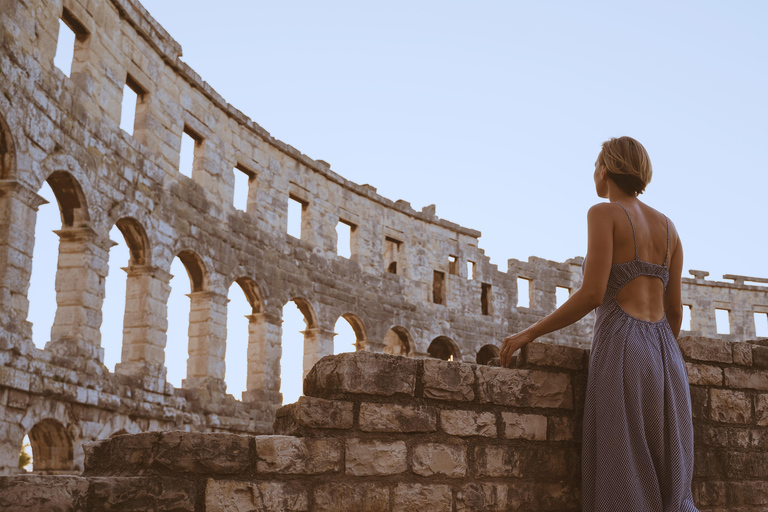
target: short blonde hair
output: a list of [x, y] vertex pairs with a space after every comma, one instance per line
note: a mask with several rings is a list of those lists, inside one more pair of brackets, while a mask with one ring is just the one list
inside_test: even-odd
[[598, 164], [606, 167], [608, 175], [622, 190], [631, 195], [637, 196], [642, 193], [651, 180], [652, 176], [652, 166], [648, 153], [642, 144], [633, 138], [626, 136], [612, 138], [602, 144], [602, 148], [598, 158]]

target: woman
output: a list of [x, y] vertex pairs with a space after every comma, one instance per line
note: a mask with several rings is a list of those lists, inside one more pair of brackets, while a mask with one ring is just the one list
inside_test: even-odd
[[597, 307], [583, 419], [582, 452], [582, 509], [586, 512], [696, 512], [691, 493], [693, 463], [693, 434], [690, 398], [686, 368], [676, 341], [682, 321], [681, 283], [683, 250], [676, 228], [665, 216], [637, 199], [651, 179], [652, 169], [647, 152], [639, 142], [629, 137], [619, 137], [605, 142], [595, 164], [594, 180], [598, 196], [610, 201], [592, 206], [588, 213], [588, 247], [582, 287], [559, 308], [524, 331], [505, 338], [500, 355], [502, 365], [508, 366], [513, 352], [538, 337], [570, 325]]

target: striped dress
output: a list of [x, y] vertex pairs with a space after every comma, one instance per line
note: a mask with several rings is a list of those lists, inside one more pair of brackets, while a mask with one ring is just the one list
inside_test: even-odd
[[654, 322], [637, 319], [623, 311], [616, 299], [617, 293], [634, 278], [644, 275], [658, 277], [663, 281], [665, 290], [670, 277], [666, 264], [669, 253], [669, 224], [667, 219], [667, 255], [662, 265], [639, 260], [635, 231], [632, 225], [635, 248], [635, 260], [612, 265], [606, 292], [597, 312], [591, 352], [583, 421], [582, 448], [582, 512], [697, 512], [691, 493], [693, 466], [693, 433], [690, 395], [685, 364], [666, 317]]

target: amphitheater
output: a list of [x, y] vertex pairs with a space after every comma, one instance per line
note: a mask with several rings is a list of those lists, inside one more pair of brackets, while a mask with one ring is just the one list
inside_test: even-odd
[[[181, 48], [136, 0], [0, 0], [0, 476], [0, 510], [324, 511], [423, 511], [579, 510], [580, 423], [593, 316], [524, 348], [511, 369], [491, 366], [503, 337], [555, 310], [557, 288], [571, 291], [581, 286], [581, 257], [558, 263], [531, 256], [528, 261], [509, 260], [506, 273], [491, 263], [477, 243], [481, 233], [437, 217], [434, 205], [415, 211], [408, 202], [381, 197], [373, 186], [353, 183], [270, 134], [227, 102], [181, 60]], [[678, 340], [688, 366], [696, 436], [694, 496], [701, 511], [768, 511], [768, 340], [756, 336], [755, 318], [768, 313], [768, 279], [734, 275], [707, 281], [708, 272], [692, 270], [683, 281], [683, 299], [690, 312], [690, 326]], [[61, 213], [54, 322], [44, 350], [33, 345], [28, 296], [40, 189], [49, 184]], [[105, 367], [100, 335], [112, 227], [117, 227], [129, 249], [121, 359], [112, 373]], [[187, 371], [181, 389], [166, 382], [167, 305], [173, 259], [181, 260], [191, 282]], [[247, 390], [238, 398], [225, 392], [227, 290], [239, 285], [250, 305], [247, 357]], [[280, 392], [282, 307], [295, 302], [305, 319], [303, 355], [304, 397], [285, 407]], [[333, 356], [334, 327], [340, 317], [353, 325], [357, 351]], [[53, 65], [62, 28], [75, 33], [74, 56], [69, 73]], [[120, 128], [123, 94], [130, 89], [137, 97], [132, 134]], [[248, 198], [245, 212], [232, 205], [236, 172], [248, 175]], [[179, 170], [182, 135], [195, 140], [192, 171]], [[19, 469], [19, 451], [27, 434], [33, 451], [33, 471]], [[287, 234], [290, 204], [301, 213], [300, 238]], [[340, 255], [337, 232], [340, 223], [350, 232], [349, 257]], [[717, 334], [716, 310], [728, 311], [728, 335]]]

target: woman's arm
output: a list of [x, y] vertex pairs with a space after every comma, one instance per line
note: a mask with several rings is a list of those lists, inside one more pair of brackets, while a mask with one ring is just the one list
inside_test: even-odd
[[681, 283], [683, 263], [683, 252], [682, 245], [677, 234], [676, 230], [672, 224], [671, 228], [674, 232], [673, 240], [675, 241], [669, 268], [669, 280], [665, 294], [664, 304], [665, 315], [676, 339], [679, 335], [682, 323], [683, 307], [681, 295]]
[[588, 246], [586, 263], [582, 285], [569, 299], [551, 314], [541, 319], [521, 333], [507, 337], [504, 341], [500, 354], [501, 365], [506, 367], [510, 363], [512, 355], [516, 350], [536, 338], [575, 323], [601, 304], [608, 282], [613, 255], [613, 231], [614, 225], [612, 208], [609, 203], [602, 203], [592, 206], [588, 213]]

